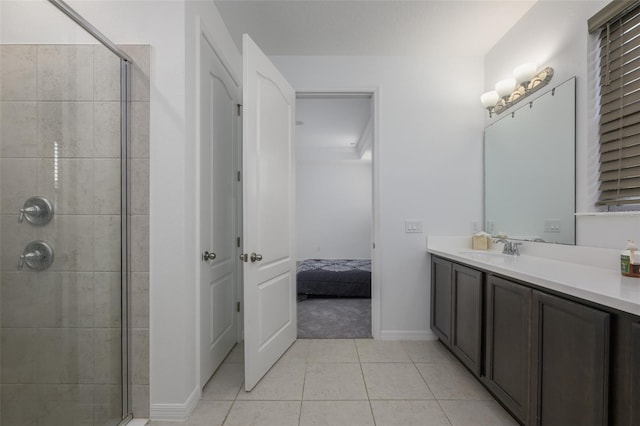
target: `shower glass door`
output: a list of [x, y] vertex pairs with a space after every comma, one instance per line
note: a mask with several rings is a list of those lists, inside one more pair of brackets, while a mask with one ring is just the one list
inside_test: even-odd
[[[52, 425], [119, 425], [127, 411], [123, 372], [127, 357], [123, 355], [123, 297], [123, 228], [127, 225], [122, 214], [123, 178], [122, 137], [127, 121], [121, 122], [121, 60], [104, 46], [80, 31], [76, 24], [47, 2], [3, 2], [1, 13], [0, 56], [0, 426]], [[46, 33], [49, 26], [57, 31], [54, 37]]]

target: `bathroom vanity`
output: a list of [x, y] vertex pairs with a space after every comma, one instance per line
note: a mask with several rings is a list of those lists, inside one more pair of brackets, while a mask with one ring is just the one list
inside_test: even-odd
[[521, 248], [522, 256], [502, 255], [500, 243], [491, 251], [472, 251], [470, 238], [444, 237], [429, 237], [427, 245], [431, 264], [431, 330], [520, 423], [530, 425], [640, 425], [640, 279], [622, 277], [617, 269], [620, 254], [614, 250], [527, 243]]

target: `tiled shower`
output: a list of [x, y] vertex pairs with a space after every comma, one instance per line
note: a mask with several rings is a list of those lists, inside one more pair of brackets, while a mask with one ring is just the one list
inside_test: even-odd
[[[149, 76], [150, 46], [120, 46], [132, 59], [129, 135], [126, 163], [121, 157], [121, 104], [120, 59], [100, 44], [0, 44], [0, 425], [118, 425], [128, 413], [138, 417], [148, 417], [149, 397], [149, 272]], [[121, 216], [121, 164], [128, 164], [128, 210]], [[128, 269], [122, 274], [122, 223], [129, 224]], [[27, 202], [33, 195], [49, 201], [53, 210], [50, 218]], [[40, 246], [28, 246], [32, 242], [44, 242], [52, 249], [52, 256]]]

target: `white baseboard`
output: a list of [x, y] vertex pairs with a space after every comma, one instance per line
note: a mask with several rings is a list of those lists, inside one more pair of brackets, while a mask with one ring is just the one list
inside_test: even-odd
[[144, 426], [148, 423], [148, 419], [134, 418], [135, 419], [131, 419], [127, 424], [126, 422], [126, 426]]
[[426, 341], [430, 341], [437, 340], [437, 336], [433, 332], [424, 330], [380, 330], [380, 340], [403, 340]]
[[201, 398], [201, 390], [197, 386], [185, 402], [181, 404], [151, 404], [150, 409], [150, 419], [153, 421], [183, 421], [187, 419]]

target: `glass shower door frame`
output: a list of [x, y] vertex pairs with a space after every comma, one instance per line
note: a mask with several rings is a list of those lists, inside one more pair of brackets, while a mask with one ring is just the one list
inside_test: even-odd
[[131, 106], [131, 66], [134, 60], [62, 0], [47, 0], [53, 5], [75, 22], [120, 59], [120, 80], [121, 166], [121, 301], [121, 333], [122, 403], [122, 425], [126, 424], [132, 417], [129, 379], [130, 341], [129, 331], [130, 307], [130, 233], [130, 170], [129, 166], [131, 133], [130, 128]]

